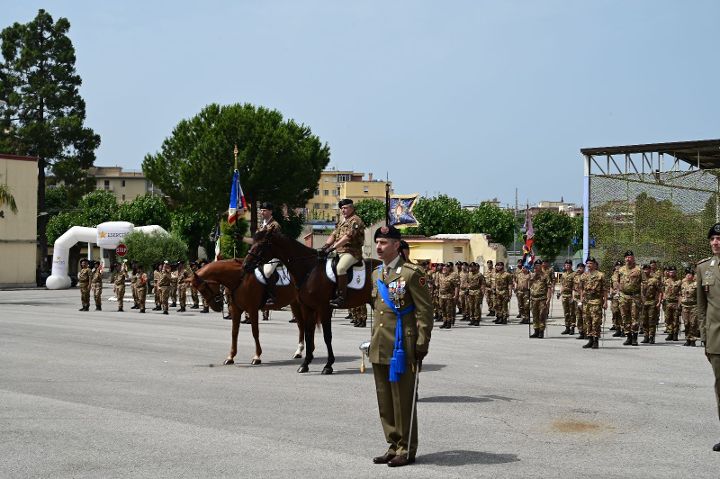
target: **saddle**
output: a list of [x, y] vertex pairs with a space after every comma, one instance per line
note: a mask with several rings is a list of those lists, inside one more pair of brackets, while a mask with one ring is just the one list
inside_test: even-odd
[[[347, 273], [348, 280], [347, 284], [349, 289], [361, 290], [364, 287], [366, 279], [366, 270], [364, 261], [360, 260], [349, 269]], [[338, 256], [334, 256], [334, 257], [326, 259], [326, 267], [325, 269], [326, 275], [331, 282], [336, 283], [337, 281], [337, 270]]]
[[279, 264], [274, 272], [271, 276], [271, 278], [266, 278], [264, 274], [261, 266], [255, 269], [254, 272], [256, 278], [262, 285], [267, 285], [267, 279], [275, 279], [275, 286], [286, 286], [290, 284], [290, 276], [285, 266], [281, 264]]

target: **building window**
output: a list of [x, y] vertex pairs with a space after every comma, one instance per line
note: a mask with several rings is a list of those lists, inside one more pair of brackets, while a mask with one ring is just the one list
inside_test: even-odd
[[340, 196], [341, 192], [340, 194], [340, 188], [337, 188], [335, 194], [336, 196]]
[[126, 181], [124, 180], [122, 180], [122, 187], [125, 187], [126, 185]]
[[315, 196], [319, 195], [320, 191], [318, 187], [317, 189], [316, 187], [314, 195], [317, 195]]
[[463, 252], [463, 247], [459, 246], [460, 247], [457, 246], [453, 247], [453, 252], [457, 254], [462, 254]]
[[104, 189], [106, 190], [110, 190], [110, 181], [108, 180], [104, 180]]
[[329, 207], [330, 205], [326, 203], [324, 205], [324, 209], [329, 209]]
[[351, 181], [351, 175], [347, 174], [340, 174], [338, 175], [337, 176], [337, 181], [338, 183]]
[[364, 186], [363, 190], [364, 192], [364, 193], [368, 194], [369, 192], [369, 188], [368, 186]]
[[125, 201], [126, 197], [125, 199], [125, 194], [122, 194], [122, 201]]
[[329, 194], [329, 190], [323, 190], [323, 194], [324, 196], [328, 196]]

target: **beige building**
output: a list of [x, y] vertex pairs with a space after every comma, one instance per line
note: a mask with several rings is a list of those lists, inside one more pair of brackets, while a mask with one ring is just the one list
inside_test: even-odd
[[372, 173], [368, 173], [368, 178], [364, 180], [364, 173], [345, 170], [336, 170], [332, 169], [323, 171], [312, 199], [306, 204], [305, 217], [310, 220], [336, 220], [339, 214], [338, 203], [340, 199], [349, 198], [356, 202], [363, 199], [375, 199], [385, 202], [386, 183], [392, 184], [381, 180], [375, 180]]
[[498, 260], [507, 263], [507, 252], [505, 247], [497, 243], [489, 242], [489, 236], [485, 234], [439, 234], [431, 237], [411, 236], [404, 238], [410, 246], [410, 259], [414, 262], [428, 261], [435, 263], [463, 261], [480, 263], [482, 272], [487, 260], [492, 260], [495, 264]]
[[146, 179], [142, 171], [125, 171], [119, 166], [108, 167], [100, 166], [92, 167], [88, 170], [89, 176], [95, 179], [95, 183], [96, 189], [108, 191], [112, 192], [120, 203], [130, 202], [139, 196], [145, 195], [147, 193], [162, 195], [162, 192], [150, 181]]
[[36, 286], [37, 234], [37, 184], [38, 169], [37, 158], [30, 157], [0, 154], [0, 182], [5, 185], [15, 200], [17, 207], [17, 213], [13, 213], [8, 204], [0, 204], [0, 257], [3, 263], [0, 273], [0, 287]]

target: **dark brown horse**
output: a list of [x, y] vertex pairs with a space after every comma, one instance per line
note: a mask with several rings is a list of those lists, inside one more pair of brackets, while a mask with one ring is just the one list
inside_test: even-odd
[[[265, 294], [265, 287], [255, 276], [252, 272], [248, 273], [243, 268], [242, 259], [213, 261], [199, 270], [188, 280], [203, 296], [214, 311], [218, 312], [222, 311], [223, 301], [220, 285], [224, 286], [230, 293], [229, 307], [232, 320], [231, 350], [224, 364], [229, 365], [234, 363], [234, 359], [237, 353], [237, 341], [240, 322], [243, 311], [247, 311], [250, 318], [253, 337], [255, 341], [255, 355], [251, 361], [253, 365], [261, 364], [261, 357], [262, 351], [259, 340], [258, 311], [263, 306]], [[296, 319], [299, 332], [298, 347], [293, 358], [301, 358], [304, 347], [303, 338], [304, 328], [299, 306], [296, 300], [297, 292], [293, 285], [286, 286], [276, 286], [276, 299], [275, 306], [271, 309], [278, 309], [289, 304]]]
[[[328, 352], [328, 359], [321, 374], [332, 374], [335, 359], [332, 348], [331, 311], [329, 303], [334, 294], [335, 284], [327, 277], [325, 270], [327, 258], [319, 256], [317, 251], [279, 233], [261, 231], [255, 235], [255, 240], [245, 260], [246, 268], [252, 269], [275, 258], [279, 259], [287, 268], [298, 291], [298, 297], [301, 308], [301, 315], [305, 320], [305, 332], [306, 358], [298, 369], [299, 373], [308, 372], [310, 363], [313, 359], [315, 327], [318, 323], [322, 325], [324, 339]], [[364, 288], [360, 290], [348, 289], [346, 300], [346, 308], [358, 307], [370, 302], [372, 288], [371, 281], [372, 268], [380, 264], [378, 260], [365, 260], [366, 277]]]

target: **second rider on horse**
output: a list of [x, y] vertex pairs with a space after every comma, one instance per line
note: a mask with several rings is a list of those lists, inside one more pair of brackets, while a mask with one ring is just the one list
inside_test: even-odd
[[331, 306], [337, 308], [344, 308], [346, 299], [348, 280], [347, 271], [355, 264], [362, 261], [362, 248], [364, 244], [364, 236], [365, 226], [360, 217], [356, 215], [353, 200], [349, 199], [342, 199], [338, 204], [343, 216], [321, 250], [324, 254], [335, 250], [339, 256], [336, 269], [337, 285], [337, 296], [329, 302]]
[[[277, 302], [275, 289], [277, 278], [274, 274], [279, 263], [276, 259], [263, 265], [263, 272], [266, 282], [266, 289], [268, 296], [265, 306], [272, 307]], [[257, 232], [266, 231], [270, 233], [274, 231], [280, 232], [281, 228], [279, 224], [273, 217], [273, 205], [269, 202], [264, 202], [260, 204], [259, 212], [263, 222], [258, 225]], [[246, 237], [244, 241], [249, 244], [253, 243], [252, 239]]]

